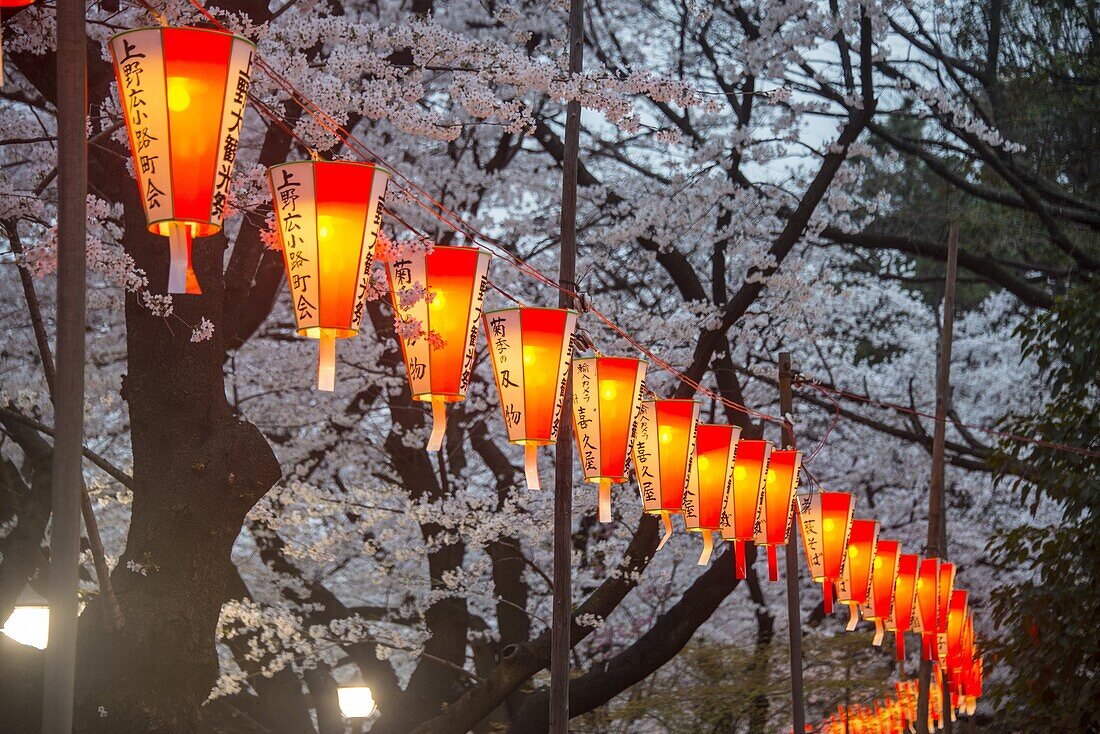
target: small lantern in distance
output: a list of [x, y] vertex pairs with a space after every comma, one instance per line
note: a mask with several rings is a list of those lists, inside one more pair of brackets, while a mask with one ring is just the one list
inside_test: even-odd
[[753, 541], [759, 517], [759, 512], [769, 471], [769, 459], [772, 453], [772, 443], [762, 440], [739, 440], [737, 444], [732, 478], [724, 502], [720, 528], [723, 539], [732, 541], [734, 552], [735, 574], [737, 579], [745, 579], [747, 571], [746, 567], [745, 544]]
[[803, 541], [811, 576], [814, 580], [823, 583], [825, 614], [831, 614], [833, 607], [833, 585], [839, 578], [852, 519], [854, 502], [851, 494], [840, 492], [819, 492], [797, 498]]
[[641, 400], [635, 427], [633, 462], [644, 511], [661, 517], [665, 531], [658, 547], [658, 551], [672, 535], [671, 513], [680, 513], [692, 466], [700, 405], [698, 401], [683, 399]]
[[611, 522], [611, 484], [627, 482], [626, 459], [630, 453], [635, 423], [647, 366], [646, 362], [633, 358], [596, 356], [574, 359], [572, 370], [573, 421], [578, 448], [578, 458], [586, 481], [598, 484], [598, 518], [600, 522]]
[[[477, 338], [486, 288], [490, 254], [477, 248], [436, 245], [430, 251], [390, 257], [386, 263], [393, 307], [398, 318], [407, 324], [420, 324], [420, 333], [409, 336], [398, 334], [413, 400], [431, 403], [433, 424], [427, 447], [428, 451], [440, 451], [446, 428], [446, 404], [465, 400], [476, 353]], [[408, 292], [418, 290], [421, 296], [408, 303]]]
[[340, 161], [300, 161], [273, 166], [268, 171], [276, 222], [284, 257], [284, 264], [299, 336], [319, 339], [318, 390], [333, 391], [335, 384], [335, 343], [337, 338], [347, 338], [358, 334], [365, 307], [380, 220], [380, 206], [389, 176], [388, 172], [371, 164]]
[[838, 600], [848, 606], [850, 614], [846, 628], [849, 632], [855, 629], [859, 620], [859, 607], [867, 602], [871, 587], [872, 566], [875, 556], [878, 537], [879, 523], [873, 520], [857, 519], [852, 522], [846, 556], [837, 587], [838, 593]]
[[214, 235], [220, 231], [228, 200], [231, 176], [246, 107], [254, 45], [245, 38], [217, 30], [186, 27], [150, 27], [125, 31], [112, 37], [109, 42], [117, 78], [123, 116], [127, 126], [136, 177], [149, 231], [169, 238], [170, 264], [167, 292], [198, 294], [202, 292], [191, 266], [192, 238]]
[[557, 440], [566, 384], [572, 359], [572, 346], [578, 313], [564, 309], [521, 307], [492, 311], [484, 314], [485, 329], [509, 442], [524, 445], [526, 482], [529, 489], [540, 489], [537, 462], [538, 446], [553, 444]]
[[697, 428], [695, 457], [688, 488], [684, 494], [682, 513], [687, 531], [702, 533], [703, 549], [697, 564], [704, 565], [709, 561], [713, 547], [712, 532], [719, 531], [724, 502], [732, 481], [736, 450], [741, 431], [739, 427], [721, 424], [699, 423]]
[[[778, 581], [778, 569], [776, 547], [789, 543], [793, 514], [793, 503], [798, 484], [798, 479], [802, 456], [801, 451], [784, 449], [770, 452], [763, 498], [760, 507], [754, 534], [755, 544], [766, 546], [770, 581]], [[740, 446], [738, 457], [740, 461]]]
[[904, 633], [911, 629], [914, 612], [916, 587], [920, 558], [914, 554], [901, 554], [899, 557], [897, 579], [895, 587], [893, 608], [890, 617], [887, 622], [886, 629], [895, 633], [897, 659], [902, 662], [905, 658]]
[[866, 603], [862, 606], [863, 618], [874, 622], [876, 629], [873, 644], [877, 646], [882, 644], [886, 623], [891, 615], [901, 547], [900, 541], [880, 539], [877, 543], [871, 578], [871, 590]]

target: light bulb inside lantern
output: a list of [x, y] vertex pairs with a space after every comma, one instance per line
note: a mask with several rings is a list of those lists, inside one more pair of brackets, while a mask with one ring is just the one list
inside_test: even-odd
[[372, 715], [377, 708], [370, 688], [365, 686], [342, 686], [337, 689], [339, 706], [343, 716], [347, 718], [366, 718]]
[[659, 439], [661, 443], [667, 443], [671, 441], [671, 430], [666, 427], [660, 429], [659, 434]]
[[858, 547], [852, 546], [849, 550], [850, 557], [854, 558], [858, 557], [860, 553]]
[[536, 361], [535, 349], [530, 346], [523, 346], [523, 362], [525, 367], [531, 367]]
[[605, 400], [613, 400], [617, 395], [617, 389], [614, 383], [605, 383], [602, 391], [602, 395]]
[[835, 522], [831, 519], [825, 519], [823, 524], [824, 532], [832, 532], [835, 528]]
[[707, 456], [698, 456], [698, 466], [700, 471], [705, 471], [709, 468], [710, 462]]
[[176, 112], [181, 112], [187, 109], [191, 103], [191, 95], [188, 89], [188, 79], [184, 77], [172, 77], [170, 76], [167, 81], [167, 99], [169, 110]]
[[876, 558], [874, 562], [874, 567], [876, 570], [881, 568], [882, 564], [882, 559], [877, 557]]
[[0, 631], [18, 643], [42, 649], [47, 648], [49, 628], [49, 610], [48, 606], [29, 605], [27, 606], [16, 606]]
[[776, 472], [772, 469], [768, 469], [766, 476], [766, 482], [769, 484], [774, 484], [776, 477]]
[[327, 215], [320, 215], [317, 217], [318, 233], [318, 237], [323, 240], [327, 240], [331, 238], [335, 235], [335, 218]]
[[734, 472], [734, 478], [739, 481], [745, 480], [747, 476], [747, 470], [743, 466], [739, 466], [735, 465]]
[[[446, 301], [444, 294], [439, 291], [434, 291], [434, 296], [429, 306], [432, 311], [440, 311], [444, 308]], [[526, 354], [525, 356], [525, 364], [526, 362]]]

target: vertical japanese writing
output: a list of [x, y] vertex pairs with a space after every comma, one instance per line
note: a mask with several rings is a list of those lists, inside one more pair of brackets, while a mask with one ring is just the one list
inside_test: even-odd
[[224, 215], [228, 199], [233, 164], [238, 148], [250, 83], [250, 77], [254, 54], [254, 49], [246, 42], [234, 39], [221, 127], [222, 138], [216, 163], [215, 178], [211, 206], [211, 221], [220, 222]]

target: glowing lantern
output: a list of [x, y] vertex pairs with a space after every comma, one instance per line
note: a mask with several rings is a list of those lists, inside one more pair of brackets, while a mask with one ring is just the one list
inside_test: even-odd
[[[778, 573], [776, 547], [789, 542], [793, 513], [793, 500], [797, 489], [802, 452], [794, 450], [770, 451], [763, 498], [761, 502], [754, 534], [755, 544], [766, 546], [770, 581], [778, 581]], [[737, 480], [736, 468], [741, 460], [741, 448], [739, 447], [735, 472], [735, 484]]]
[[691, 532], [701, 532], [703, 540], [703, 549], [698, 564], [705, 565], [709, 560], [713, 545], [712, 531], [719, 531], [724, 502], [733, 479], [733, 471], [735, 456], [741, 429], [731, 425], [699, 423], [697, 427], [694, 464], [688, 487], [684, 494], [682, 512], [687, 530]]
[[947, 641], [947, 666], [951, 679], [957, 682], [957, 674], [962, 668], [964, 649], [963, 645], [968, 617], [968, 593], [964, 590], [954, 590], [951, 595], [948, 614], [948, 622], [946, 635]]
[[873, 641], [874, 646], [880, 645], [884, 636], [885, 624], [890, 618], [899, 563], [900, 545], [898, 541], [880, 539], [877, 544], [872, 568], [870, 593], [862, 609], [864, 619], [875, 622], [876, 631]]
[[919, 567], [916, 588], [916, 612], [913, 619], [915, 631], [922, 634], [922, 655], [925, 660], [935, 660], [935, 638], [937, 626], [940, 571], [940, 560], [936, 558], [923, 559]]
[[364, 311], [380, 220], [379, 206], [390, 174], [372, 164], [345, 162], [299, 161], [270, 167], [268, 174], [298, 335], [319, 340], [318, 389], [332, 391], [335, 383], [335, 339], [357, 335]]
[[[490, 255], [478, 248], [435, 245], [430, 252], [395, 256], [386, 263], [393, 307], [400, 320], [421, 325], [419, 334], [399, 336], [413, 400], [432, 403], [433, 426], [427, 446], [428, 451], [440, 451], [446, 427], [446, 404], [464, 401], [475, 358], [477, 337], [487, 282], [486, 277]], [[420, 288], [424, 294], [409, 305], [405, 300], [408, 292]]]
[[661, 516], [666, 532], [657, 548], [662, 548], [672, 534], [670, 513], [680, 513], [692, 466], [700, 404], [692, 400], [641, 400], [635, 427], [635, 440], [632, 454], [635, 472], [645, 512]]
[[599, 484], [598, 517], [600, 522], [611, 522], [611, 484], [627, 482], [626, 460], [631, 450], [635, 420], [638, 410], [647, 364], [638, 358], [602, 357], [576, 358], [572, 368], [573, 419], [581, 467], [586, 481]]
[[168, 293], [202, 293], [191, 266], [192, 238], [214, 235], [220, 231], [228, 199], [232, 168], [243, 123], [255, 47], [248, 39], [211, 29], [154, 27], [131, 30], [116, 35], [109, 41], [134, 162], [134, 168], [150, 232], [168, 237], [170, 249]]
[[935, 639], [937, 655], [941, 665], [946, 665], [948, 621], [951, 597], [954, 589], [955, 566], [945, 561], [940, 563], [937, 602], [936, 635]]
[[897, 658], [900, 662], [905, 659], [904, 633], [910, 630], [914, 611], [915, 598], [918, 570], [920, 562], [919, 556], [912, 554], [901, 554], [899, 557], [897, 578], [895, 588], [893, 609], [886, 625], [887, 631], [894, 631], [896, 644]]
[[485, 328], [509, 442], [525, 446], [525, 472], [528, 489], [540, 489], [537, 463], [537, 446], [552, 444], [556, 441], [572, 354], [572, 342], [578, 314], [570, 310], [522, 307], [494, 311], [484, 314]]
[[371, 690], [368, 686], [356, 685], [354, 686], [339, 686], [337, 690], [339, 707], [342, 715], [346, 718], [368, 718], [378, 709]]
[[732, 540], [735, 553], [735, 571], [738, 579], [746, 578], [745, 543], [754, 541], [756, 525], [768, 474], [772, 472], [769, 463], [772, 447], [771, 442], [760, 440], [742, 440], [737, 443], [733, 477], [726, 495], [720, 524], [720, 528], [723, 539]]
[[18, 603], [13, 609], [0, 631], [13, 640], [21, 644], [44, 650], [47, 646], [49, 635], [49, 608], [45, 603], [37, 604], [28, 604]]
[[871, 587], [872, 564], [876, 551], [879, 525], [877, 521], [858, 519], [852, 522], [845, 559], [837, 586], [838, 600], [849, 607], [850, 616], [846, 628], [850, 631], [856, 628], [859, 618], [859, 606], [867, 602]]
[[832, 611], [833, 583], [839, 580], [853, 515], [853, 498], [851, 494], [839, 492], [820, 492], [797, 498], [803, 542], [812, 579], [824, 583], [824, 612], [829, 615]]

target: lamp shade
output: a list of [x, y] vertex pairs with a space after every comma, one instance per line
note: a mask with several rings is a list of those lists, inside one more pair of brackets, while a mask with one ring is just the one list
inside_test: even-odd
[[729, 484], [725, 498], [719, 527], [723, 539], [733, 541], [736, 578], [743, 579], [746, 575], [745, 543], [754, 541], [759, 508], [763, 498], [772, 446], [770, 442], [761, 440], [739, 440], [737, 444], [732, 480]]
[[864, 619], [875, 622], [876, 631], [873, 641], [874, 646], [880, 645], [884, 635], [885, 625], [891, 614], [898, 569], [901, 544], [895, 540], [879, 539], [872, 565], [871, 588], [867, 600], [861, 608]]
[[538, 489], [540, 485], [537, 464], [537, 446], [552, 444], [556, 441], [572, 353], [572, 342], [577, 320], [577, 312], [563, 309], [522, 307], [487, 312], [484, 317], [487, 338], [509, 442], [525, 446], [525, 474], [528, 488]]
[[851, 494], [840, 492], [819, 492], [797, 498], [804, 547], [812, 579], [823, 583], [825, 614], [832, 613], [833, 584], [839, 579], [853, 514], [853, 498]]
[[954, 589], [949, 604], [947, 632], [947, 668], [952, 679], [957, 682], [962, 667], [964, 648], [964, 640], [969, 611], [968, 606], [968, 593], [964, 590]]
[[[426, 448], [431, 452], [441, 448], [446, 426], [446, 404], [465, 400], [474, 361], [479, 327], [487, 282], [486, 278], [490, 255], [479, 248], [435, 245], [430, 251], [392, 257], [386, 264], [393, 307], [398, 319], [408, 324], [419, 325], [418, 333], [410, 335], [398, 334], [413, 400], [431, 402], [434, 425]], [[410, 298], [410, 294], [421, 293], [422, 297]]]
[[859, 606], [867, 602], [870, 593], [872, 566], [877, 546], [879, 525], [877, 521], [856, 518], [852, 523], [844, 562], [837, 586], [838, 600], [849, 607], [849, 621], [846, 628], [850, 631], [856, 628], [859, 618]]
[[369, 717], [378, 709], [370, 687], [359, 685], [350, 685], [348, 686], [338, 686], [337, 691], [338, 704], [342, 715], [346, 718], [355, 719]]
[[946, 666], [948, 621], [951, 597], [954, 590], [955, 566], [951, 562], [941, 561], [939, 568], [939, 582], [937, 592], [936, 653], [941, 664]]
[[168, 293], [202, 293], [191, 266], [191, 238], [219, 233], [228, 201], [232, 169], [242, 128], [255, 46], [243, 37], [215, 30], [184, 27], [150, 27], [121, 32], [109, 41], [140, 194], [150, 232], [169, 237], [170, 252]]
[[712, 531], [719, 531], [724, 502], [732, 482], [736, 451], [741, 431], [739, 427], [722, 424], [698, 423], [696, 435], [695, 457], [688, 487], [684, 494], [682, 512], [687, 530], [701, 533], [703, 538], [703, 550], [699, 560], [701, 566], [709, 561], [713, 545]]
[[317, 389], [332, 391], [335, 383], [335, 339], [354, 336], [358, 332], [364, 311], [380, 221], [380, 205], [389, 176], [385, 170], [368, 163], [309, 161], [299, 161], [271, 167], [268, 171], [276, 222], [284, 256], [284, 263], [299, 335], [320, 340]]
[[[755, 544], [766, 546], [770, 581], [778, 581], [778, 572], [776, 547], [789, 542], [793, 513], [793, 501], [797, 487], [802, 458], [801, 451], [784, 449], [769, 452], [764, 492], [754, 529]], [[741, 450], [739, 446], [737, 461], [741, 462]], [[735, 483], [737, 482], [735, 464]]]
[[626, 460], [631, 451], [635, 420], [641, 396], [647, 364], [642, 359], [598, 356], [574, 359], [572, 369], [573, 389], [572, 393], [573, 419], [580, 463], [586, 482], [599, 484], [598, 517], [601, 522], [612, 521], [610, 484], [626, 482]]
[[894, 595], [894, 601], [890, 617], [887, 621], [886, 629], [895, 633], [897, 658], [900, 662], [905, 659], [904, 633], [911, 629], [914, 613], [916, 586], [920, 560], [919, 556], [912, 554], [900, 554], [898, 562], [898, 569]]
[[922, 634], [922, 655], [925, 660], [935, 660], [935, 640], [937, 624], [940, 571], [940, 558], [928, 558], [922, 560], [918, 570], [916, 592], [916, 610], [913, 618], [914, 630]]
[[665, 544], [672, 534], [670, 514], [680, 512], [693, 461], [700, 404], [692, 399], [641, 400], [635, 425], [635, 436], [633, 448], [633, 463], [644, 511], [662, 517], [665, 532], [658, 549]]

